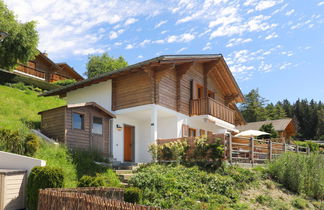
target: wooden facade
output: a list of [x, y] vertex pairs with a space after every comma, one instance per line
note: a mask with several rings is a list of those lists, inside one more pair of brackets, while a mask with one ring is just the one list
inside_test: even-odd
[[226, 122], [237, 125], [241, 125], [246, 124], [235, 104], [245, 100], [222, 55], [217, 54], [215, 55], [196, 55], [162, 56], [129, 66], [123, 69], [107, 73], [99, 77], [82, 81], [72, 86], [62, 89], [48, 92], [42, 95], [48, 96], [55, 95], [65, 96], [67, 92], [112, 79], [112, 111], [149, 104], [158, 104], [178, 112], [189, 116], [200, 115], [211, 115]]
[[236, 109], [235, 101], [238, 95], [227, 95], [222, 83], [216, 79], [218, 75], [214, 75], [213, 71], [220, 71], [219, 67], [213, 63], [195, 62], [189, 62], [177, 65], [164, 65], [144, 67], [141, 69], [136, 69], [123, 76], [112, 78], [112, 97], [113, 101], [112, 110], [118, 110], [148, 104], [158, 104], [183, 114], [192, 116], [197, 115], [211, 115], [232, 124], [244, 124], [245, 122], [242, 116], [235, 112], [240, 112]]
[[46, 54], [40, 52], [38, 56], [37, 54], [36, 59], [28, 61], [27, 64], [19, 64], [16, 68], [16, 72], [19, 73], [36, 78], [47, 81], [48, 82], [53, 82], [61, 80], [72, 79], [76, 79], [74, 80], [79, 81], [83, 80], [83, 77], [77, 73], [74, 69], [67, 64], [65, 63], [55, 63], [51, 60], [48, 58]]
[[[41, 130], [45, 135], [58, 141], [58, 142], [67, 144], [68, 147], [74, 149], [83, 149], [87, 150], [89, 149], [97, 151], [103, 154], [108, 157], [111, 151], [110, 150], [110, 119], [115, 116], [95, 103], [91, 102], [89, 103], [79, 104], [59, 107], [54, 109], [44, 111], [39, 113], [41, 116]], [[75, 115], [80, 116], [82, 127], [77, 127], [72, 124], [76, 122], [73, 119]], [[94, 131], [95, 120], [99, 119], [101, 123], [101, 130], [99, 133]]]

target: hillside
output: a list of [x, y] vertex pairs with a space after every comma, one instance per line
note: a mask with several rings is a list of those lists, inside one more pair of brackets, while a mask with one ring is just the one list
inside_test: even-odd
[[63, 100], [56, 97], [39, 97], [36, 92], [27, 89], [23, 90], [18, 89], [0, 85], [0, 128], [5, 128], [16, 129], [20, 130], [24, 132], [28, 131], [28, 127], [36, 128], [39, 127], [40, 121], [40, 117], [37, 113], [40, 111], [61, 106], [67, 103]]

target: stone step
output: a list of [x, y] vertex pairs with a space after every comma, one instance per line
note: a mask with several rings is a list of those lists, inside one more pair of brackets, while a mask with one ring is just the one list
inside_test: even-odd
[[123, 174], [119, 175], [120, 180], [125, 183], [129, 183], [127, 182], [132, 178], [130, 177], [134, 176], [134, 174]]
[[120, 175], [127, 174], [131, 174], [134, 172], [131, 170], [115, 170], [116, 174]]

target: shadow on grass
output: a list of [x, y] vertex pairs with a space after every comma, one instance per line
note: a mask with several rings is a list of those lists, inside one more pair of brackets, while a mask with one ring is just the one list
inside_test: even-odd
[[36, 121], [28, 120], [25, 118], [20, 118], [20, 121], [25, 125], [26, 125], [27, 128], [32, 129], [40, 129], [41, 122], [40, 121]]

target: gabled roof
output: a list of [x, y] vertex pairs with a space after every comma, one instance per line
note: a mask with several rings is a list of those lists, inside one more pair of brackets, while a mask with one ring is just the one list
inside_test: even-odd
[[74, 70], [74, 68], [70, 66], [66, 63], [62, 62], [63, 63], [56, 63], [57, 65], [66, 71], [67, 71], [72, 74], [75, 78], [77, 80], [84, 80], [84, 79], [78, 72]]
[[246, 125], [237, 126], [236, 128], [240, 131], [251, 130], [259, 130], [262, 126], [263, 125], [268, 124], [272, 124], [275, 130], [278, 131], [284, 131], [287, 127], [290, 124], [288, 123], [293, 123], [293, 120], [290, 118], [283, 118], [285, 119], [271, 120], [263, 121], [247, 123]]
[[225, 61], [221, 54], [194, 54], [192, 55], [164, 55], [157, 57], [141, 62], [110, 72], [105, 73], [93, 78], [84, 80], [67, 86], [63, 87], [41, 94], [41, 96], [63, 95], [68, 92], [76, 89], [88, 86], [104, 81], [111, 79], [111, 78], [123, 75], [129, 72], [144, 70], [144, 67], [155, 66], [166, 64], [172, 64], [177, 65], [191, 62], [195, 62], [206, 63], [212, 61], [220, 61], [222, 69], [221, 75], [222, 75], [228, 79], [228, 82], [223, 84], [229, 86], [227, 94], [238, 96], [236, 102], [243, 102], [244, 100], [243, 95]]
[[46, 110], [39, 112], [37, 113], [40, 114], [53, 110], [63, 108], [76, 108], [80, 107], [91, 106], [95, 108], [96, 108], [104, 113], [109, 116], [113, 118], [116, 118], [116, 116], [112, 113], [107, 110], [98, 104], [94, 102], [87, 102], [85, 103], [71, 104], [58, 107], [52, 109]]

